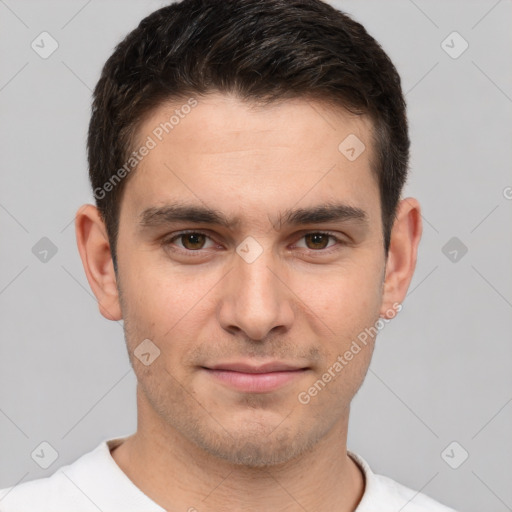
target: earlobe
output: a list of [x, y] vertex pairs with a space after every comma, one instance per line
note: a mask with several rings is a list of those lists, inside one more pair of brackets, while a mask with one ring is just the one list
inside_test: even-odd
[[122, 318], [117, 285], [106, 228], [98, 210], [94, 205], [88, 204], [82, 206], [77, 212], [75, 220], [75, 226], [77, 245], [89, 285], [97, 299], [100, 313], [107, 319], [116, 321]]
[[383, 298], [380, 316], [384, 318], [392, 318], [396, 313], [392, 313], [395, 304], [401, 304], [405, 297], [414, 273], [417, 259], [417, 252], [422, 232], [421, 209], [418, 201], [413, 198], [406, 198], [401, 200], [397, 208], [397, 215], [392, 230], [389, 251], [386, 266], [386, 275], [384, 283]]

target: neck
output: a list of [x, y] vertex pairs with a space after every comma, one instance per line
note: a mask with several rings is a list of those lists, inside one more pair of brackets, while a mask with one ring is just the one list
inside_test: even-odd
[[273, 510], [295, 512], [328, 510], [338, 512], [354, 512], [364, 492], [364, 478], [359, 468], [346, 452], [348, 417], [335, 426], [310, 450], [297, 458], [282, 464], [260, 468], [254, 468], [235, 465], [211, 455], [192, 443], [169, 425], [163, 424], [160, 418], [141, 397], [138, 389], [138, 431], [112, 451], [112, 457], [127, 476], [146, 495], [166, 510], [186, 510], [192, 512], [203, 512], [225, 510], [250, 510], [255, 512]]

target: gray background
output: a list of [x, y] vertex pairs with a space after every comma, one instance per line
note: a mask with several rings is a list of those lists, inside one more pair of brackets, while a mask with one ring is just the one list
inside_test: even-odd
[[[405, 193], [418, 198], [423, 206], [424, 230], [416, 273], [400, 316], [382, 330], [366, 381], [353, 402], [348, 448], [366, 457], [373, 469], [465, 512], [512, 510], [512, 346], [510, 335], [512, 328], [512, 214], [511, 137], [512, 89], [512, 6], [510, 1], [361, 1], [331, 2], [363, 23], [389, 54], [401, 74], [409, 108], [412, 144], [411, 176]], [[135, 381], [125, 349], [122, 324], [104, 320], [90, 291], [76, 247], [73, 220], [79, 205], [94, 201], [88, 187], [85, 147], [91, 94], [103, 64], [117, 42], [146, 15], [164, 3], [152, 1], [38, 1], [0, 0], [0, 107], [1, 111], [0, 262], [0, 488], [52, 474], [60, 466], [70, 463], [104, 439], [132, 433], [136, 429]], [[39, 468], [30, 455], [45, 440], [58, 451], [58, 459], [46, 470]], [[48, 31], [60, 46], [48, 59], [42, 59], [30, 46], [42, 31]], [[440, 45], [455, 30], [469, 43], [469, 48], [455, 60]], [[42, 237], [48, 237], [58, 250], [43, 263], [31, 250]], [[461, 462], [465, 449], [470, 456], [457, 470], [449, 467]], [[441, 250], [453, 236], [457, 245]], [[460, 50], [460, 42], [452, 39], [446, 43]], [[459, 444], [445, 452], [453, 440]]]

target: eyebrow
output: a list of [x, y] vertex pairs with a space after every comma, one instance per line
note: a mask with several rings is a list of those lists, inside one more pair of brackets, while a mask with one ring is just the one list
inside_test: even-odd
[[[238, 217], [228, 218], [220, 211], [203, 206], [179, 203], [147, 208], [140, 214], [139, 226], [144, 229], [180, 222], [187, 222], [199, 224], [206, 224], [222, 226], [229, 229], [233, 229], [240, 225], [242, 220]], [[340, 222], [355, 221], [360, 224], [367, 225], [369, 220], [366, 212], [361, 208], [337, 202], [333, 202], [306, 208], [289, 209], [280, 214], [277, 224], [279, 230], [283, 226], [295, 226], [307, 224], [317, 224], [331, 222]]]

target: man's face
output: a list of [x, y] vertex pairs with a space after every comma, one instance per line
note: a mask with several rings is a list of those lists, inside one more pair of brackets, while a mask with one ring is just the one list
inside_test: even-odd
[[[304, 452], [329, 433], [346, 424], [350, 403], [367, 371], [373, 347], [371, 338], [340, 370], [335, 364], [365, 329], [374, 326], [385, 305], [381, 300], [385, 265], [378, 184], [370, 170], [371, 145], [369, 121], [304, 100], [295, 100], [256, 109], [238, 99], [216, 94], [198, 100], [198, 104], [158, 141], [154, 130], [186, 102], [160, 106], [141, 124], [138, 139], [141, 146], [151, 137], [156, 143], [127, 182], [121, 205], [117, 252], [121, 301], [127, 344], [144, 403], [160, 430], [174, 431], [209, 453], [235, 463], [257, 466], [288, 461]], [[202, 219], [174, 220], [157, 209], [178, 205], [213, 210], [233, 223], [229, 227]], [[315, 220], [286, 214], [337, 204], [352, 207], [344, 215]], [[338, 149], [341, 142], [353, 133], [367, 148], [354, 160]], [[147, 367], [133, 353], [148, 338], [161, 352]], [[307, 392], [331, 367], [332, 378], [315, 392]], [[278, 366], [261, 368], [266, 363]]]

